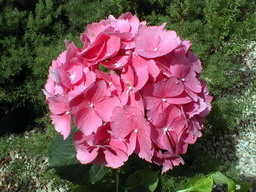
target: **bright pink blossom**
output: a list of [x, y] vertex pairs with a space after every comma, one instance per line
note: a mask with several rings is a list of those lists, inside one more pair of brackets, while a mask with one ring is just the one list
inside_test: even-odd
[[167, 151], [163, 151], [159, 149], [155, 148], [154, 150], [153, 163], [154, 163], [158, 165], [162, 166], [162, 170], [161, 172], [162, 174], [166, 172], [171, 169], [173, 169], [174, 166], [179, 166], [180, 164], [184, 164], [184, 160], [178, 155], [177, 154], [173, 154]]
[[128, 160], [127, 148], [126, 143], [122, 141], [109, 134], [110, 126], [109, 122], [99, 127], [96, 133], [86, 136], [81, 132], [79, 132], [75, 133], [74, 138], [75, 145], [77, 152], [77, 159], [83, 164], [103, 164], [109, 167], [116, 168], [121, 167], [124, 163], [124, 162]]
[[158, 117], [155, 122], [152, 126], [152, 138], [154, 142], [157, 146], [163, 150], [167, 150], [173, 154], [180, 154], [180, 151], [178, 143], [180, 142], [180, 137], [183, 130], [186, 126], [186, 122], [182, 114], [181, 110], [177, 107], [173, 105], [169, 105]]
[[176, 32], [172, 31], [166, 31], [161, 28], [152, 28], [142, 25], [140, 25], [138, 32], [138, 33], [135, 39], [136, 45], [135, 51], [140, 55], [147, 58], [154, 58], [162, 56], [167, 54], [179, 46], [180, 42], [180, 40], [177, 36]]
[[150, 127], [148, 123], [145, 119], [142, 111], [141, 111], [137, 108], [133, 106], [125, 106], [123, 107], [116, 107], [113, 112], [113, 116], [111, 118], [111, 125], [113, 133], [116, 137], [123, 138], [125, 138], [129, 140], [129, 154], [130, 154], [134, 151], [142, 158], [150, 162], [151, 162], [152, 152], [152, 145], [150, 137]]
[[127, 12], [117, 18], [111, 15], [106, 19], [87, 25], [85, 32], [79, 36], [82, 43], [81, 48], [77, 47], [74, 42], [65, 41], [66, 49], [53, 61], [49, 69], [49, 73], [44, 92], [50, 111], [50, 116], [55, 129], [63, 135], [64, 139], [68, 137], [71, 132], [72, 120], [79, 131], [74, 134], [74, 141], [78, 160], [83, 164], [103, 164], [109, 167], [116, 168], [122, 166], [132, 153], [149, 162], [162, 166], [162, 174], [173, 167], [185, 163], [180, 155], [186, 153], [189, 144], [194, 144], [202, 134], [204, 118], [210, 113], [212, 100], [204, 80], [200, 79], [202, 69], [201, 62], [191, 50], [192, 43], [188, 40], [181, 40], [175, 31], [165, 30], [166, 22], [159, 26], [147, 26], [146, 21], [140, 22], [137, 16]]
[[190, 102], [191, 100], [187, 95], [182, 92], [184, 92], [184, 88], [178, 79], [174, 77], [170, 77], [170, 78], [163, 79], [162, 81], [152, 84], [148, 84], [148, 85], [144, 87], [143, 92], [145, 107], [148, 111], [147, 116], [149, 120], [153, 120], [154, 121], [163, 110], [171, 104], [185, 104]]
[[82, 93], [70, 101], [70, 106], [75, 117], [75, 123], [80, 130], [86, 135], [90, 135], [94, 132], [96, 132], [98, 127], [101, 126], [103, 121], [106, 122], [110, 121], [110, 117], [112, 116], [112, 110], [117, 106], [121, 105], [119, 100], [116, 96], [112, 95], [109, 89], [108, 89], [105, 81], [102, 80], [92, 85]]

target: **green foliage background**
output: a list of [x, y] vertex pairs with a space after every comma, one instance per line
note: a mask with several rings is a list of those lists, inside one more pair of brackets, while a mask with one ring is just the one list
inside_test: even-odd
[[[176, 31], [184, 39], [190, 39], [193, 44], [192, 50], [197, 54], [202, 61], [204, 68], [203, 76], [208, 82], [211, 93], [218, 101], [213, 107], [217, 109], [221, 106], [230, 106], [231, 100], [224, 98], [228, 95], [233, 94], [237, 94], [235, 87], [242, 81], [238, 69], [241, 65], [240, 54], [246, 44], [255, 37], [255, 33], [256, 25], [252, 22], [256, 20], [255, 5], [254, 1], [246, 0], [223, 1], [221, 0], [159, 0], [140, 0], [135, 1], [115, 0], [78, 0], [74, 1], [68, 0], [0, 0], [0, 106], [3, 111], [9, 111], [22, 106], [28, 107], [33, 118], [42, 116], [47, 112], [43, 95], [41, 90], [46, 80], [48, 69], [52, 59], [56, 58], [61, 51], [65, 48], [63, 43], [64, 39], [73, 40], [78, 42], [79, 33], [82, 33], [86, 24], [106, 18], [110, 14], [117, 16], [124, 12], [129, 11], [135, 14], [143, 20], [147, 20], [149, 24], [160, 24], [167, 21], [167, 27]], [[214, 112], [217, 113], [222, 110], [213, 110], [213, 114], [209, 119], [212, 124], [216, 124]], [[232, 122], [234, 118], [234, 114], [225, 114], [227, 121]], [[224, 113], [229, 113], [228, 109]], [[2, 119], [5, 114], [1, 114]]]

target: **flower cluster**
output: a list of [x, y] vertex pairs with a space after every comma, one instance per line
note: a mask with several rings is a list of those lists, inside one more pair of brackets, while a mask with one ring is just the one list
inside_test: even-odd
[[73, 43], [66, 41], [66, 50], [60, 54], [58, 58], [52, 61], [47, 82], [44, 90], [51, 114], [51, 118], [56, 130], [63, 135], [64, 139], [68, 137], [71, 131], [72, 119], [79, 132], [74, 133], [74, 141], [77, 152], [77, 159], [83, 164], [103, 164], [109, 167], [116, 168], [121, 167], [132, 153], [149, 162], [162, 166], [163, 173], [176, 166], [184, 163], [180, 155], [185, 153], [189, 144], [193, 144], [201, 134], [204, 118], [210, 111], [212, 98], [209, 94], [205, 81], [199, 78], [202, 69], [200, 61], [190, 50], [191, 43], [178, 37], [175, 31], [165, 30], [165, 24], [158, 26], [147, 26], [145, 22], [140, 22], [137, 17], [128, 12], [122, 15], [117, 19], [111, 15], [105, 20], [87, 25], [86, 30], [80, 37], [83, 47], [79, 48]]

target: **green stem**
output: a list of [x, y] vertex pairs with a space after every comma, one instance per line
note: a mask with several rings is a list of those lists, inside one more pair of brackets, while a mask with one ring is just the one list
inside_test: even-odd
[[116, 182], [115, 180], [116, 184], [116, 192], [120, 191], [119, 190], [119, 172], [118, 168], [115, 172], [115, 178]]

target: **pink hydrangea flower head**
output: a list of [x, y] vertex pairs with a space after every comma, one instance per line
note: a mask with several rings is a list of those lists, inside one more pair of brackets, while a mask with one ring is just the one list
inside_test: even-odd
[[128, 160], [130, 155], [134, 153], [148, 162], [162, 166], [162, 174], [174, 167], [185, 163], [180, 155], [187, 152], [188, 146], [195, 143], [202, 134], [204, 119], [210, 112], [212, 99], [207, 88], [206, 82], [200, 78], [202, 67], [200, 60], [191, 50], [192, 44], [189, 40], [181, 40], [175, 31], [165, 29], [168, 24], [164, 23], [160, 26], [148, 26], [145, 21], [140, 21], [138, 17], [129, 12], [117, 17], [111, 15], [106, 19], [87, 25], [85, 31], [79, 36], [83, 46], [79, 47], [73, 42], [65, 41], [66, 48], [51, 64], [47, 81], [43, 90], [50, 110], [50, 117], [55, 128], [65, 139], [70, 135], [72, 124], [79, 129], [73, 137], [78, 159], [82, 164], [102, 164], [112, 168], [119, 168]]

